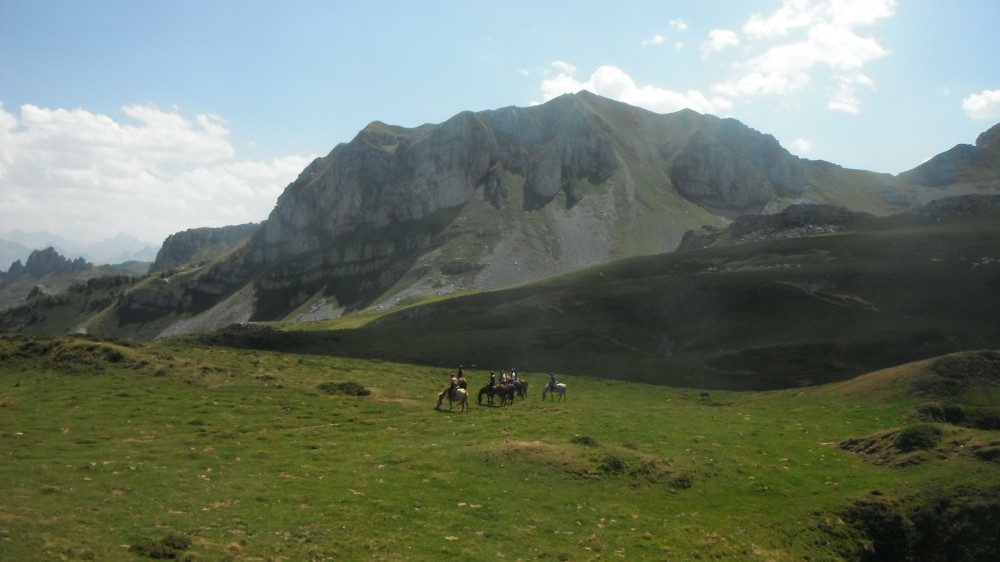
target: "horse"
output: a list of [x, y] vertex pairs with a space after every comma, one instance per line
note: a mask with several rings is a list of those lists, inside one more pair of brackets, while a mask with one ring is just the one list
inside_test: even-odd
[[565, 383], [558, 383], [554, 385], [546, 385], [543, 391], [542, 399], [545, 400], [549, 392], [552, 392], [554, 401], [554, 397], [557, 393], [559, 397], [558, 401], [562, 401], [565, 399], [566, 391], [567, 387]]
[[[454, 402], [459, 402], [461, 406], [461, 412], [468, 412], [468, 393], [466, 389], [462, 388], [456, 388], [453, 393], [446, 393], [449, 403], [449, 411], [452, 411]], [[439, 397], [439, 401], [435, 409], [440, 409], [442, 399]]]
[[513, 384], [509, 383], [503, 383], [492, 386], [486, 385], [479, 391], [478, 402], [482, 406], [482, 398], [485, 393], [488, 398], [488, 405], [494, 405], [494, 397], [499, 396], [501, 400], [500, 405], [503, 406], [513, 403], [516, 390]]
[[477, 402], [481, 407], [484, 394], [487, 395], [487, 405], [494, 405], [494, 397], [496, 393], [495, 386], [485, 385], [479, 390]]
[[516, 392], [515, 384], [509, 383], [497, 385], [496, 390], [496, 394], [501, 398], [501, 406], [513, 404], [513, 403]]
[[527, 394], [528, 390], [528, 381], [521, 379], [519, 379], [513, 383], [518, 396], [520, 397], [522, 401], [526, 399]]

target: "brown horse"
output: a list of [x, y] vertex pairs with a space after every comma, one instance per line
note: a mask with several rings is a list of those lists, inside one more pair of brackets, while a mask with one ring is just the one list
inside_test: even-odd
[[482, 399], [485, 394], [488, 398], [487, 405], [494, 405], [494, 397], [499, 396], [501, 400], [500, 405], [503, 406], [513, 403], [516, 390], [513, 384], [503, 383], [492, 386], [486, 385], [479, 391], [478, 398], [479, 405], [482, 405]]
[[487, 397], [487, 405], [494, 405], [495, 388], [494, 386], [486, 385], [479, 390], [478, 394], [478, 398], [477, 400], [480, 407], [483, 403], [483, 396], [486, 395]]
[[527, 394], [528, 390], [528, 382], [525, 380], [519, 378], [518, 380], [513, 383], [515, 387], [516, 392], [518, 396], [522, 401], [526, 399]]

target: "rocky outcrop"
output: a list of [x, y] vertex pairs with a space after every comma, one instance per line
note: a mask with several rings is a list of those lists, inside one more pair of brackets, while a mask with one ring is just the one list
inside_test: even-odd
[[120, 320], [124, 323], [138, 323], [153, 320], [169, 314], [181, 312], [189, 307], [190, 303], [186, 299], [176, 296], [170, 288], [156, 286], [165, 285], [163, 281], [127, 292], [118, 305], [118, 312]]
[[58, 275], [74, 273], [93, 269], [93, 265], [82, 258], [71, 260], [61, 255], [52, 246], [42, 250], [35, 250], [31, 252], [25, 264], [21, 264], [20, 260], [15, 261], [11, 266], [6, 274], [2, 277], [2, 281], [10, 281], [28, 275], [38, 279], [53, 274]]
[[1000, 123], [978, 136], [975, 145], [960, 144], [945, 152], [937, 155], [914, 169], [900, 174], [900, 178], [908, 182], [924, 186], [941, 188], [960, 183], [984, 184], [992, 188], [1000, 187]]
[[717, 243], [727, 242], [731, 243], [780, 238], [795, 238], [833, 232], [845, 229], [865, 219], [872, 218], [871, 214], [854, 212], [843, 208], [829, 205], [797, 204], [788, 207], [779, 213], [744, 215], [737, 218], [724, 230], [707, 224], [700, 229], [686, 232], [677, 250], [693, 250], [707, 247]]
[[929, 221], [935, 221], [955, 217], [1000, 217], [1000, 194], [995, 195], [970, 195], [951, 197], [932, 201], [906, 214], [917, 216]]
[[246, 224], [216, 228], [195, 228], [172, 234], [165, 239], [150, 269], [150, 273], [156, 273], [168, 270], [193, 261], [208, 261], [223, 256], [250, 239], [262, 226], [258, 223]]
[[802, 194], [805, 182], [802, 162], [788, 153], [773, 136], [761, 134], [732, 119], [715, 120], [688, 110], [682, 113], [682, 119], [691, 123], [686, 128], [691, 132], [675, 142], [664, 145], [660, 150], [668, 164], [668, 174], [673, 184], [681, 194], [706, 208], [731, 216], [759, 211], [777, 197], [795, 198]]
[[828, 205], [801, 204], [790, 206], [781, 212], [770, 215], [746, 215], [736, 218], [729, 228], [731, 238], [745, 238], [754, 234], [766, 237], [777, 232], [799, 228], [832, 226], [837, 227], [846, 227], [866, 218], [871, 218], [871, 214], [853, 212], [843, 208]]

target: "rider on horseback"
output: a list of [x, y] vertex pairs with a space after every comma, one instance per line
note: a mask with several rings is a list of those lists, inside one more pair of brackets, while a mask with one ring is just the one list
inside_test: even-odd
[[555, 391], [557, 383], [556, 379], [553, 373], [551, 371], [550, 374], [550, 382], [548, 387], [550, 391]]
[[[460, 381], [459, 376], [461, 376], [461, 369], [458, 376], [452, 375], [449, 382], [449, 386], [438, 395], [438, 402], [435, 409], [439, 409], [445, 397], [454, 398], [454, 392], [460, 385]], [[464, 383], [464, 377], [460, 380]]]
[[488, 385], [491, 388], [496, 386], [496, 376], [494, 372], [490, 370], [490, 377]]

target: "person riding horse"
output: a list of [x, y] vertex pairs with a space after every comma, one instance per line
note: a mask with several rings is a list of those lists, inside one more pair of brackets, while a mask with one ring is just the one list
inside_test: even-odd
[[[460, 387], [459, 376], [452, 375], [449, 382], [449, 386], [438, 395], [438, 402], [435, 409], [440, 409], [442, 403], [445, 397], [454, 397], [454, 391]], [[464, 377], [460, 380], [464, 381]]]

